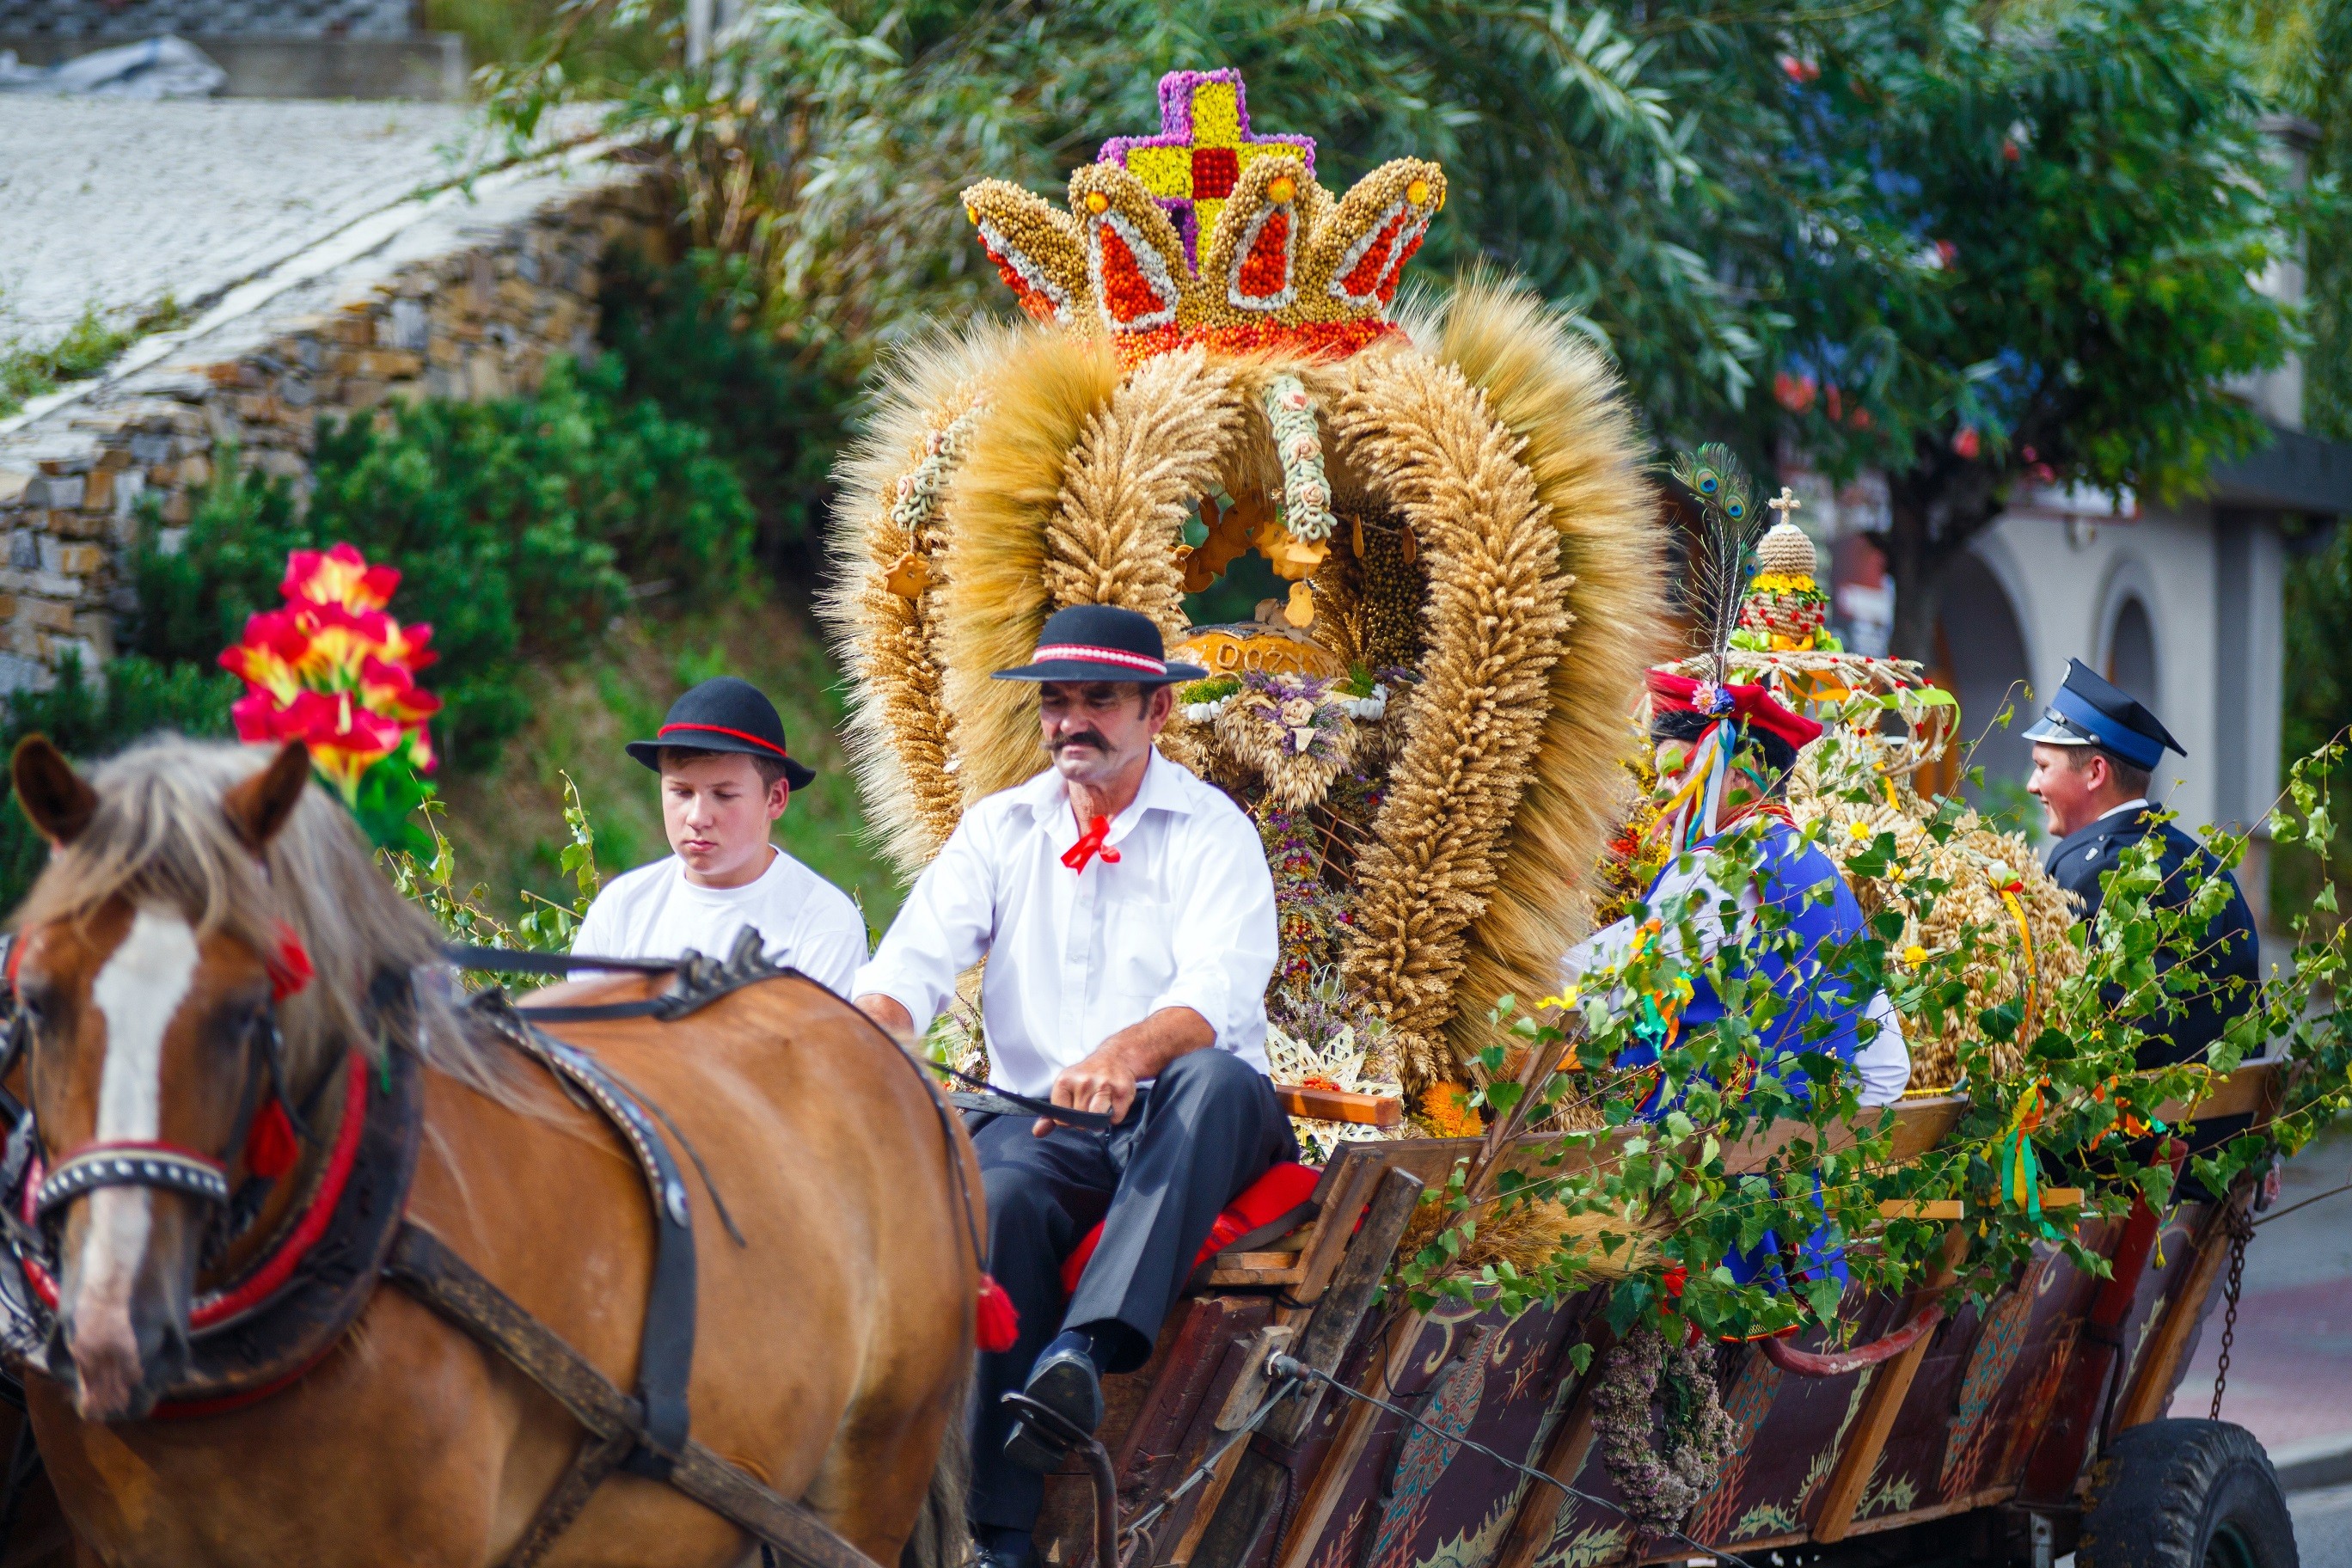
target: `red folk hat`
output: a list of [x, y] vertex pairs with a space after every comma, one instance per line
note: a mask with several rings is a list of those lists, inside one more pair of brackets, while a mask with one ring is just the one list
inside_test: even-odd
[[1761, 685], [1733, 683], [1720, 685], [1653, 668], [1646, 676], [1654, 710], [1687, 711], [1708, 717], [1737, 716], [1747, 727], [1774, 735], [1799, 751], [1822, 733], [1822, 725], [1784, 706]]

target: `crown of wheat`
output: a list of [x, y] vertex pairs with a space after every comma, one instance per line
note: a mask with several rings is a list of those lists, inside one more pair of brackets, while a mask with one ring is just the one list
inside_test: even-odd
[[1068, 215], [1004, 180], [982, 181], [962, 195], [984, 249], [1032, 317], [1078, 334], [1108, 333], [1128, 363], [1196, 342], [1234, 353], [1279, 345], [1344, 356], [1396, 330], [1386, 317], [1404, 268], [1444, 201], [1444, 174], [1435, 163], [1409, 157], [1381, 165], [1338, 200], [1314, 180], [1314, 142], [1305, 136], [1253, 134], [1239, 71], [1171, 72], [1160, 80], [1161, 132], [1106, 142], [1097, 162], [1072, 173]]

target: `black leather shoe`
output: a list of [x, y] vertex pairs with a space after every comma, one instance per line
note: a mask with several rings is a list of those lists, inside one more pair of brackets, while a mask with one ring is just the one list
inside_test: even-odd
[[[1098, 1373], [1085, 1346], [1055, 1342], [1037, 1362], [1024, 1390], [1025, 1395], [1048, 1408], [1089, 1435], [1099, 1426], [1104, 1409]], [[1055, 1435], [1037, 1430], [1032, 1422], [1024, 1421], [1016, 1425], [1005, 1443], [1005, 1457], [1024, 1468], [1043, 1473], [1055, 1469], [1070, 1447]]]
[[1033, 1543], [1028, 1537], [1008, 1531], [982, 1529], [973, 1531], [973, 1552], [971, 1568], [1037, 1568], [1037, 1559]]

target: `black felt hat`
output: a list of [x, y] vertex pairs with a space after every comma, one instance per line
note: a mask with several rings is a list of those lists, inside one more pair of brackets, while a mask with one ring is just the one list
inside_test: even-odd
[[780, 761], [787, 784], [795, 791], [807, 787], [815, 772], [790, 756], [781, 719], [773, 704], [754, 686], [735, 677], [721, 677], [697, 684], [672, 705], [656, 738], [626, 743], [629, 756], [658, 773], [661, 751], [668, 748], [743, 754]]
[[1080, 605], [1058, 611], [1046, 621], [1029, 666], [993, 672], [993, 679], [1034, 681], [1112, 681], [1160, 685], [1203, 679], [1208, 672], [1200, 667], [1167, 661], [1162, 637], [1156, 625], [1140, 613], [1111, 605]]

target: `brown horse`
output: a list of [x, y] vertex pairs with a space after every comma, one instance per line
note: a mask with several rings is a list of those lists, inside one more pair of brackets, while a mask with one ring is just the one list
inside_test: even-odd
[[[252, 1107], [282, 1104], [303, 1129], [299, 1162], [241, 1230], [223, 1224], [219, 1204], [173, 1184], [100, 1184], [58, 1203], [50, 1371], [27, 1373], [31, 1417], [60, 1500], [84, 1547], [109, 1564], [489, 1564], [505, 1559], [583, 1444], [583, 1429], [541, 1389], [398, 1288], [376, 1287], [354, 1325], [289, 1386], [225, 1411], [171, 1407], [191, 1353], [190, 1305], [252, 1270], [299, 1214], [361, 1082], [402, 1052], [422, 1066], [423, 1132], [404, 1212], [625, 1388], [633, 1386], [653, 1255], [647, 1190], [618, 1138], [444, 993], [436, 928], [378, 874], [348, 816], [310, 782], [307, 755], [173, 740], [136, 748], [84, 779], [37, 737], [13, 761], [17, 795], [55, 852], [21, 914], [16, 985], [31, 1028], [16, 1081], [36, 1114], [47, 1169], [95, 1143], [188, 1151], [244, 1191], [257, 1168]], [[979, 1190], [968, 1144], [943, 1125], [926, 1078], [846, 1005], [810, 982], [754, 984], [678, 1022], [597, 1022], [558, 1028], [668, 1114], [709, 1173], [688, 1185], [698, 1247], [698, 1331], [690, 1382], [692, 1436], [816, 1515], [877, 1563], [931, 1562], [961, 1548], [959, 1450], [978, 1275], [961, 1197]], [[660, 1482], [621, 1473], [604, 1483], [545, 1562], [653, 1568], [742, 1562], [751, 1545], [738, 1529]], [[645, 995], [644, 980], [567, 985], [567, 1001]], [[730, 1241], [712, 1188], [743, 1237]]]

